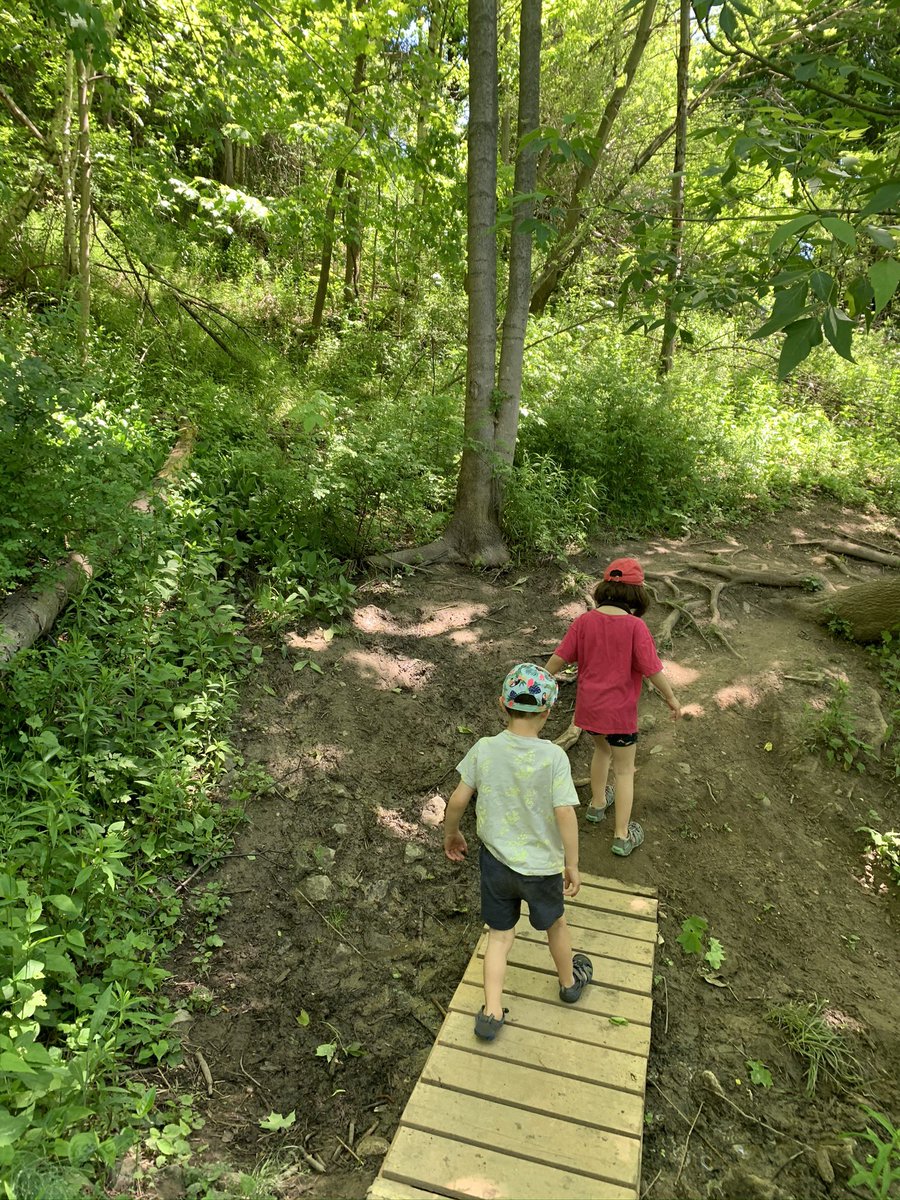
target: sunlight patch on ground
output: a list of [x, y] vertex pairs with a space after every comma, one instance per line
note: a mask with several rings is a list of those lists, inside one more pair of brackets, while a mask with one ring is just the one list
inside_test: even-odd
[[469, 630], [461, 630], [453, 632], [449, 636], [449, 640], [455, 645], [460, 647], [467, 646], [480, 642], [480, 638], [476, 632]]
[[673, 687], [680, 688], [688, 687], [699, 679], [700, 675], [699, 671], [668, 659], [663, 659], [663, 665], [667, 676]]
[[490, 606], [480, 603], [458, 602], [450, 605], [422, 610], [423, 619], [417, 622], [404, 623], [397, 620], [393, 615], [374, 605], [365, 606], [354, 613], [353, 625], [363, 633], [390, 634], [404, 636], [429, 637], [447, 633], [453, 630], [463, 629], [489, 614]]
[[571, 622], [584, 613], [584, 602], [574, 600], [566, 604], [555, 610], [554, 615], [564, 620]]
[[713, 697], [721, 710], [738, 707], [757, 708], [766, 693], [781, 691], [780, 664], [775, 664], [775, 669], [766, 671], [755, 677], [746, 677], [719, 689]]
[[375, 810], [376, 819], [378, 823], [390, 836], [403, 841], [410, 841], [417, 838], [420, 833], [420, 827], [418, 823], [406, 820], [396, 809], [389, 809], [379, 806]]
[[391, 655], [377, 650], [355, 650], [346, 654], [345, 662], [356, 669], [362, 679], [382, 691], [399, 689], [415, 692], [420, 691], [429, 681], [434, 671], [433, 664], [417, 659]]
[[316, 652], [324, 652], [334, 645], [334, 641], [326, 636], [326, 630], [320, 627], [304, 635], [294, 632], [286, 632], [283, 640], [285, 646], [290, 650], [302, 650]]
[[703, 705], [698, 703], [687, 704], [682, 706], [682, 714], [687, 717], [697, 719], [705, 717], [706, 711]]

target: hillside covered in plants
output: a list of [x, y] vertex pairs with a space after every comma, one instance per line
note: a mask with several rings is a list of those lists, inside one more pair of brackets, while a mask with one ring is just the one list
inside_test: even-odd
[[[653, 835], [622, 877], [659, 888], [662, 908], [642, 1196], [893, 1197], [900, 1179], [896, 962], [900, 873], [900, 573], [900, 193], [896, 6], [884, 0], [827, 5], [594, 0], [455, 3], [10, 0], [0, 30], [0, 1190], [7, 1200], [101, 1197], [364, 1196], [479, 932], [476, 872], [443, 861], [438, 828], [457, 764], [476, 734], [491, 732], [496, 684], [513, 661], [549, 655], [610, 557], [636, 553], [655, 582], [649, 623], [692, 711], [671, 736], [648, 705], [637, 787]], [[583, 825], [584, 869], [610, 874], [608, 849]], [[576, 780], [588, 770], [583, 745], [570, 750]]]

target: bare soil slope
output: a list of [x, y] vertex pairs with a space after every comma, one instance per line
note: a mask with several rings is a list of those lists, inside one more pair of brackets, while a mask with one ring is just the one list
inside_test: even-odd
[[[459, 868], [444, 860], [439, 825], [456, 764], [476, 737], [497, 731], [496, 688], [511, 663], [546, 656], [585, 603], [584, 592], [611, 556], [634, 553], [655, 573], [684, 558], [817, 572], [839, 585], [848, 581], [838, 561], [790, 544], [800, 537], [860, 537], [897, 552], [897, 537], [878, 517], [820, 508], [767, 520], [733, 538], [607, 544], [571, 559], [567, 568], [531, 567], [477, 576], [446, 566], [364, 585], [352, 624], [336, 634], [302, 628], [269, 645], [246, 700], [240, 731], [247, 761], [262, 764], [277, 784], [254, 802], [234, 856], [215, 877], [232, 899], [208, 977], [198, 978], [187, 945], [178, 969], [177, 996], [193, 1002], [179, 1087], [196, 1086], [209, 1122], [204, 1133], [211, 1155], [248, 1165], [269, 1155], [271, 1184], [285, 1195], [364, 1197], [480, 930], [475, 856]], [[897, 1120], [900, 1037], [897, 936], [900, 908], [873, 867], [860, 826], [897, 827], [896, 783], [883, 763], [847, 773], [804, 748], [806, 733], [843, 679], [857, 737], [880, 738], [877, 671], [870, 654], [792, 613], [782, 590], [739, 584], [719, 596], [721, 638], [682, 621], [661, 651], [689, 718], [673, 726], [661, 700], [643, 699], [635, 810], [647, 833], [646, 844], [627, 861], [610, 855], [611, 823], [582, 827], [582, 869], [655, 886], [662, 899], [642, 1188], [652, 1197], [814, 1197], [845, 1194], [849, 1158], [841, 1132], [861, 1128], [860, 1099]], [[765, 1016], [777, 1004], [818, 1000], [858, 1061], [855, 1077], [839, 1087], [825, 1078], [808, 1098], [803, 1063]], [[718, 974], [676, 943], [682, 921], [702, 915], [727, 954]], [[567, 687], [546, 733], [557, 738], [570, 721], [575, 687]], [[271, 1111], [297, 1114], [288, 1133], [265, 1133], [257, 1122]], [[570, 750], [574, 776], [586, 777], [591, 747], [584, 737]], [[708, 594], [686, 590], [686, 602], [703, 627], [709, 619]], [[748, 1059], [766, 1064], [774, 1081], [768, 1090], [750, 1082]], [[189, 1049], [200, 1049], [214, 1080], [210, 1098]], [[847, 561], [855, 576], [876, 579], [884, 568]], [[670, 610], [655, 605], [646, 618], [656, 632]], [[197, 898], [210, 877], [190, 885]]]

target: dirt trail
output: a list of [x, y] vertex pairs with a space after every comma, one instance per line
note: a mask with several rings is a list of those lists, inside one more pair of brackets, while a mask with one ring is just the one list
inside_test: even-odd
[[[374, 1175], [480, 930], [476, 861], [455, 868], [442, 856], [439, 824], [458, 761], [475, 738], [500, 728], [494, 704], [498, 683], [512, 662], [549, 654], [607, 558], [628, 552], [655, 570], [678, 554], [726, 550], [728, 562], [784, 564], [846, 582], [834, 563], [790, 541], [827, 533], [886, 542], [878, 517], [820, 508], [764, 521], [734, 539], [609, 543], [571, 560], [568, 569], [530, 567], [481, 577], [447, 567], [363, 586], [353, 623], [328, 640], [323, 630], [295, 630], [270, 647], [245, 703], [240, 734], [247, 762], [262, 764], [277, 786], [250, 806], [251, 821], [217, 880], [233, 901], [207, 978], [193, 976], [187, 944], [178, 969], [178, 997], [194, 999], [186, 1043], [201, 1050], [215, 1082], [204, 1131], [212, 1156], [248, 1165], [268, 1155], [270, 1184], [283, 1194], [362, 1198]], [[804, 730], [844, 677], [864, 735], [876, 727], [877, 675], [870, 654], [789, 613], [781, 591], [741, 585], [721, 596], [722, 629], [735, 651], [682, 625], [662, 654], [689, 718], [673, 726], [661, 700], [643, 698], [635, 810], [648, 835], [642, 850], [625, 861], [610, 855], [611, 829], [582, 825], [582, 869], [656, 886], [662, 906], [642, 1185], [651, 1197], [813, 1197], [846, 1194], [847, 1156], [839, 1134], [861, 1126], [859, 1099], [898, 1120], [895, 1080], [900, 1076], [897, 932], [900, 908], [871, 866], [859, 826], [870, 823], [872, 809], [896, 828], [897, 792], [885, 767], [846, 774], [803, 749]], [[775, 1004], [827, 1000], [827, 1019], [845, 1031], [860, 1066], [849, 1091], [822, 1082], [813, 1100], [805, 1097], [803, 1065], [765, 1016]], [[682, 921], [702, 915], [727, 957], [709, 981], [676, 941]], [[257, 1121], [272, 1111], [297, 1114], [289, 1133], [263, 1133]], [[569, 722], [575, 695], [568, 687], [546, 732], [556, 738]], [[586, 776], [591, 749], [583, 737], [570, 752], [575, 777]], [[748, 1059], [767, 1065], [773, 1087], [750, 1085]], [[725, 1099], [702, 1089], [704, 1071], [716, 1074]], [[882, 569], [854, 562], [855, 574], [875, 579]], [[659, 630], [666, 610], [653, 606], [647, 624]], [[179, 1086], [192, 1086], [188, 1055]], [[321, 1176], [298, 1148], [326, 1166]], [[279, 1177], [279, 1163], [302, 1167]]]

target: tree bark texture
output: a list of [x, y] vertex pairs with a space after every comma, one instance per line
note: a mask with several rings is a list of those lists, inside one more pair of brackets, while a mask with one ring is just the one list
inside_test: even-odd
[[77, 64], [77, 85], [79, 128], [78, 147], [79, 169], [79, 259], [78, 264], [79, 286], [78, 342], [82, 363], [87, 360], [91, 310], [91, 265], [90, 261], [93, 221], [91, 201], [92, 166], [91, 149], [90, 112], [92, 93], [92, 61], [89, 48]]
[[632, 84], [652, 32], [652, 23], [658, 0], [644, 0], [634, 39], [624, 70], [622, 83], [615, 87], [602, 114], [595, 137], [597, 148], [590, 164], [583, 165], [577, 174], [567, 205], [560, 237], [545, 264], [531, 297], [531, 312], [539, 316], [556, 289], [561, 275], [561, 265], [566, 256], [569, 242], [585, 216], [584, 195], [593, 180], [603, 156], [612, 128]]
[[444, 539], [466, 559], [492, 565], [508, 559], [492, 497], [494, 438], [493, 396], [495, 375], [497, 274], [496, 253], [496, 202], [498, 130], [498, 65], [496, 0], [468, 0], [469, 57], [469, 106], [467, 188], [467, 238], [468, 302], [466, 395], [464, 426], [465, 438], [453, 514]]
[[673, 168], [670, 197], [671, 230], [669, 248], [668, 286], [664, 309], [664, 321], [659, 370], [663, 376], [673, 368], [677, 329], [676, 314], [676, 290], [683, 268], [685, 175], [687, 139], [689, 64], [691, 37], [691, 0], [679, 0], [679, 45], [676, 78], [676, 120]]
[[[327, 298], [334, 247], [335, 222], [338, 209], [344, 190], [347, 173], [346, 165], [343, 161], [336, 169], [334, 183], [326, 206], [319, 278], [311, 322], [312, 330], [321, 329]], [[361, 89], [365, 70], [365, 55], [358, 55], [355, 63], [354, 77], [345, 117], [347, 127], [356, 131], [361, 127], [361, 117], [356, 104], [356, 98]]]
[[[532, 233], [527, 223], [533, 216], [534, 202], [529, 198], [515, 204], [510, 245], [508, 294], [503, 324], [498, 377], [499, 406], [495, 429], [495, 448], [497, 460], [504, 466], [511, 466], [515, 454], [521, 397], [525, 335], [529, 309], [531, 282]], [[538, 154], [536, 139], [523, 146], [522, 141], [540, 125], [541, 0], [521, 0], [519, 54], [519, 85], [517, 130], [518, 144], [515, 167], [514, 190], [516, 196], [530, 196], [535, 192]], [[495, 498], [499, 512], [502, 504], [502, 475], [495, 475]]]
[[[51, 627], [70, 600], [77, 596], [94, 574], [95, 567], [81, 554], [72, 553], [61, 566], [47, 572], [44, 578], [36, 583], [18, 589], [5, 598], [0, 606], [0, 667], [8, 663], [16, 654], [32, 645]], [[140, 512], [151, 512], [151, 496], [164, 494], [165, 486], [174, 482], [187, 466], [194, 445], [195, 429], [187, 427], [180, 432], [178, 440], [155, 478], [152, 492], [138, 497], [131, 506]]]
[[853, 640], [864, 644], [880, 642], [884, 632], [900, 632], [900, 575], [856, 584], [814, 600], [796, 602], [796, 608], [820, 623], [828, 625], [834, 619], [843, 624]]
[[78, 240], [75, 203], [76, 168], [72, 142], [72, 119], [75, 96], [75, 55], [70, 51], [66, 55], [62, 120], [60, 134], [59, 168], [64, 212], [63, 262], [64, 278], [66, 283], [78, 273]]
[[[345, 245], [344, 302], [347, 307], [358, 305], [362, 247], [362, 231], [360, 197], [360, 174], [358, 170], [352, 169], [347, 172], [344, 199], [343, 223]], [[355, 97], [361, 92], [366, 70], [366, 54], [359, 54], [356, 59], [352, 93]], [[362, 135], [362, 111], [356, 105], [348, 123], [358, 138]]]

